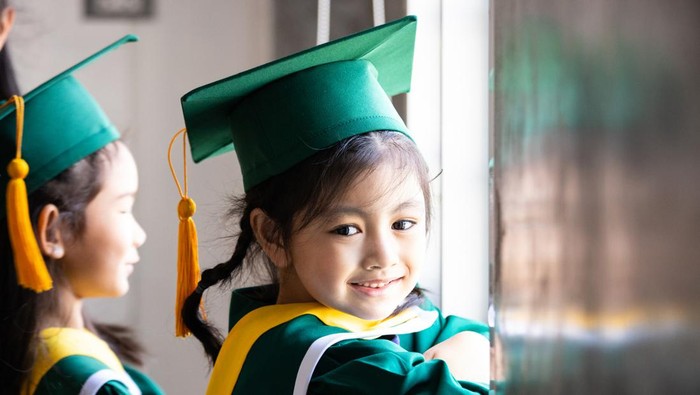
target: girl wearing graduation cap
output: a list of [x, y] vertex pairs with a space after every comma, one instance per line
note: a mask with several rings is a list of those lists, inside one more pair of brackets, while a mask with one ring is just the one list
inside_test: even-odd
[[[193, 225], [194, 204], [186, 193], [181, 193], [179, 265], [180, 292], [188, 297], [177, 304], [182, 320], [176, 329], [181, 337], [191, 332], [198, 338], [214, 364], [207, 394], [446, 394], [488, 393], [488, 326], [455, 316], [445, 317], [424, 296], [417, 284], [426, 257], [427, 235], [431, 218], [430, 176], [425, 162], [388, 97], [409, 90], [416, 24], [415, 17], [406, 17], [195, 89], [181, 98], [187, 133], [195, 162], [235, 148], [243, 174], [245, 192], [232, 210], [240, 216], [240, 234], [231, 258], [197, 276], [196, 234]], [[270, 285], [234, 290], [231, 298], [229, 332], [224, 340], [205, 320], [200, 307], [203, 291], [254, 268], [258, 261], [267, 263], [272, 281]]]
[[2, 174], [0, 245], [2, 263], [0, 270], [0, 380], [4, 394], [158, 394], [162, 391], [146, 376], [125, 364], [140, 364], [141, 348], [125, 327], [92, 323], [83, 311], [83, 299], [91, 297], [117, 297], [125, 294], [129, 287], [128, 277], [139, 259], [137, 249], [145, 242], [146, 234], [133, 217], [132, 208], [138, 187], [138, 176], [135, 162], [128, 148], [119, 141], [119, 134], [94, 99], [72, 75], [74, 71], [122, 44], [136, 40], [135, 36], [126, 36], [36, 88], [22, 97], [14, 96], [0, 106], [0, 158], [7, 166], [7, 174]]

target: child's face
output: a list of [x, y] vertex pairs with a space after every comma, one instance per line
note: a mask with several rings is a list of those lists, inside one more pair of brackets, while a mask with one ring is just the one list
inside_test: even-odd
[[125, 145], [119, 143], [118, 149], [114, 150], [112, 158], [104, 164], [103, 185], [100, 191], [87, 206], [85, 212], [85, 226], [83, 234], [66, 242], [65, 255], [61, 262], [66, 277], [74, 294], [79, 298], [90, 297], [112, 297], [121, 296], [129, 290], [128, 276], [132, 273], [134, 264], [140, 260], [137, 249], [144, 243], [146, 236], [144, 231], [136, 221], [132, 212], [135, 197], [138, 187], [138, 177], [136, 165], [133, 157]]
[[304, 228], [293, 235], [290, 248], [291, 264], [294, 268], [281, 276], [279, 303], [317, 301], [325, 305], [364, 319], [376, 320], [388, 317], [415, 287], [426, 253], [426, 216], [423, 192], [416, 178], [389, 165], [381, 165], [372, 173], [362, 178], [341, 197], [336, 206]]

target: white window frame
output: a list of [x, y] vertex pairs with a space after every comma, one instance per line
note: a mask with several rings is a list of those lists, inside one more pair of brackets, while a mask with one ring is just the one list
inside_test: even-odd
[[488, 0], [407, 0], [407, 12], [419, 18], [413, 76], [412, 89], [407, 98], [407, 122], [435, 174], [442, 170], [440, 177], [433, 183], [435, 203], [435, 216], [429, 249], [429, 263], [440, 262], [438, 266], [429, 266], [424, 270], [421, 285], [433, 292], [431, 296], [446, 313], [486, 320], [489, 299], [488, 248], [488, 86], [489, 64], [488, 60], [489, 12]]

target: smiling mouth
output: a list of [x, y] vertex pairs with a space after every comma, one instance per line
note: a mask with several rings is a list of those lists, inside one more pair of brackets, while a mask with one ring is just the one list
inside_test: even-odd
[[402, 277], [398, 278], [395, 278], [391, 280], [379, 280], [355, 282], [351, 282], [351, 285], [377, 289], [382, 288], [401, 279]]

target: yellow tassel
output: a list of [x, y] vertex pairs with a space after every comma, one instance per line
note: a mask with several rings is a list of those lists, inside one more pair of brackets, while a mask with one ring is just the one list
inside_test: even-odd
[[27, 191], [24, 179], [28, 175], [29, 165], [22, 159], [13, 159], [8, 166], [7, 170], [11, 178], [7, 186], [7, 196], [6, 194], [8, 228], [13, 251], [18, 283], [22, 286], [41, 293], [52, 288], [52, 281], [37, 243], [30, 219], [27, 198]]
[[[178, 205], [179, 227], [178, 231], [177, 284], [175, 311], [175, 332], [177, 337], [185, 337], [190, 335], [191, 333], [184, 323], [181, 314], [182, 308], [186, 299], [196, 290], [201, 277], [198, 255], [198, 243], [196, 227], [193, 218], [196, 208], [195, 202], [187, 196], [186, 138], [185, 140], [186, 129], [182, 129], [172, 137], [168, 150], [168, 162], [181, 199]], [[180, 134], [183, 134], [184, 182], [184, 193], [177, 179], [172, 163], [170, 154], [174, 142]], [[200, 305], [201, 314], [206, 319], [203, 305]]]
[[200, 270], [198, 260], [198, 244], [196, 227], [192, 216], [194, 215], [196, 208], [195, 202], [189, 198], [183, 198], [178, 205], [179, 224], [178, 239], [178, 256], [177, 260], [178, 274], [177, 282], [178, 286], [176, 304], [175, 308], [176, 314], [176, 336], [181, 337], [185, 337], [190, 334], [181, 317], [181, 312], [186, 298], [195, 291], [200, 279]]
[[1, 107], [14, 103], [16, 107], [16, 155], [6, 168], [10, 178], [6, 192], [6, 209], [9, 234], [12, 247], [17, 275], [18, 284], [37, 292], [42, 292], [52, 288], [52, 280], [48, 271], [34, 234], [29, 213], [26, 184], [24, 180], [29, 172], [29, 167], [26, 161], [21, 158], [21, 151], [24, 115], [24, 102], [22, 97], [14, 96]]

